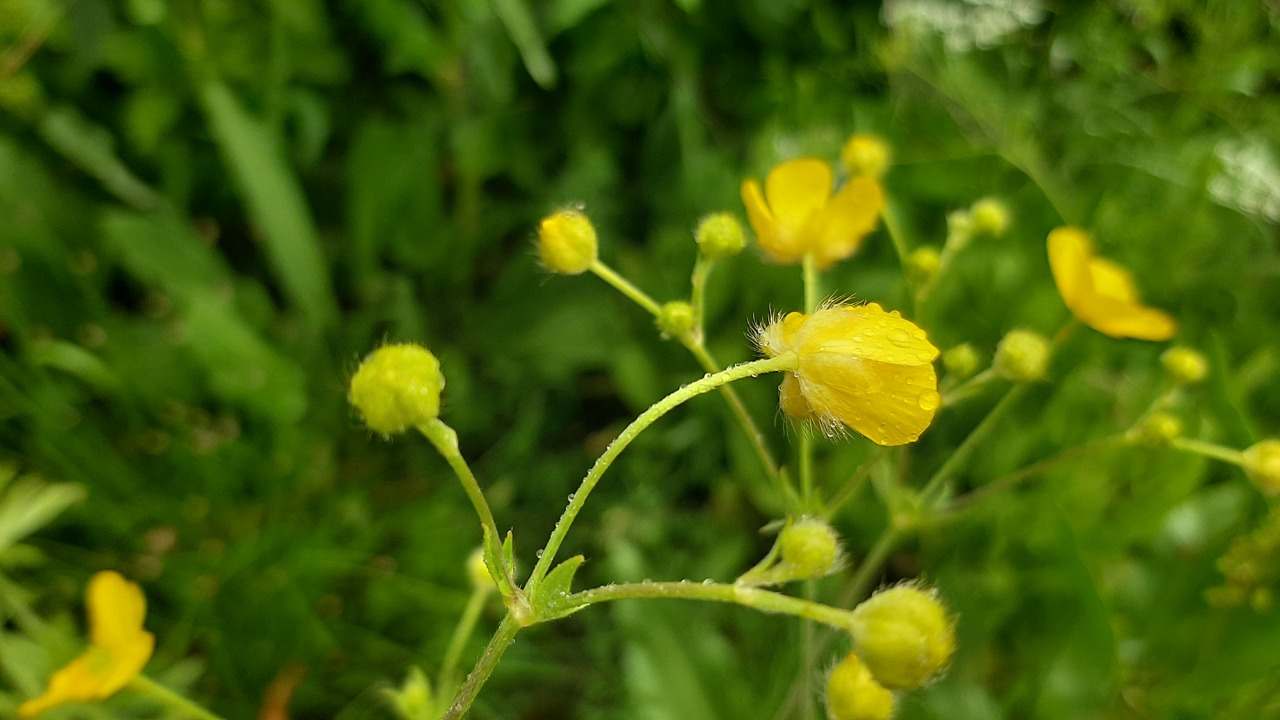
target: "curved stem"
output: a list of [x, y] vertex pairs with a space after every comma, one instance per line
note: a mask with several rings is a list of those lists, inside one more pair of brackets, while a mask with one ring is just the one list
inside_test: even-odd
[[450, 466], [460, 481], [482, 523], [491, 530], [494, 538], [501, 538], [495, 520], [477, 480], [459, 450], [456, 433], [452, 429], [437, 418], [430, 422], [416, 427], [433, 445]]
[[661, 306], [648, 295], [601, 261], [597, 260], [590, 266], [590, 271], [639, 305], [656, 318], [661, 312]]
[[508, 612], [486, 646], [479, 660], [467, 678], [442, 720], [458, 720], [469, 710], [481, 687], [486, 683], [502, 656], [513, 641], [520, 629], [519, 625]]
[[850, 619], [849, 611], [763, 589], [722, 583], [680, 581], [682, 582], [649, 582], [616, 584], [595, 588], [572, 594], [567, 598], [570, 604], [582, 607], [596, 603], [627, 599], [650, 598], [670, 598], [696, 600], [734, 604], [772, 614], [785, 614], [822, 623], [843, 630], [848, 630]]
[[454, 673], [467, 641], [473, 632], [491, 588], [486, 586], [474, 589], [471, 594], [451, 638], [446, 650], [438, 676], [436, 686], [438, 691], [452, 686], [454, 682]]
[[751, 376], [794, 368], [796, 361], [794, 352], [774, 357], [736, 365], [720, 372], [706, 376], [677, 390], [656, 403], [641, 414], [614, 439], [590, 469], [558, 521], [532, 572], [526, 587], [531, 595], [550, 568], [558, 550], [573, 522], [601, 477], [617, 457], [639, 434], [672, 409], [686, 401], [736, 380]]
[[222, 718], [198, 704], [166, 686], [144, 675], [138, 675], [130, 682], [128, 687], [139, 694], [147, 696], [159, 702], [169, 708], [183, 715], [201, 720], [222, 720]]

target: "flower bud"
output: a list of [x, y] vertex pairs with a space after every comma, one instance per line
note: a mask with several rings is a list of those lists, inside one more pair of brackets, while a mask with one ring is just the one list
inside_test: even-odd
[[976, 373], [981, 362], [978, 353], [971, 344], [965, 343], [949, 349], [942, 354], [943, 364], [949, 376], [955, 380], [962, 380], [971, 376]]
[[851, 177], [865, 177], [877, 180], [885, 174], [890, 162], [890, 148], [882, 138], [872, 134], [858, 133], [848, 138], [841, 151], [841, 160], [842, 164]]
[[1250, 481], [1263, 493], [1270, 496], [1280, 494], [1280, 440], [1274, 439], [1266, 439], [1255, 444], [1243, 452], [1243, 467]]
[[589, 269], [597, 260], [597, 233], [589, 219], [581, 211], [569, 209], [557, 212], [543, 219], [539, 227], [539, 248], [541, 260], [545, 267], [555, 273], [573, 275], [580, 274]]
[[782, 563], [787, 567], [788, 574], [792, 579], [821, 577], [834, 570], [840, 555], [840, 545], [839, 538], [833, 529], [822, 519], [811, 517], [803, 517], [789, 524], [781, 531], [779, 539]]
[[689, 303], [681, 301], [672, 301], [663, 305], [656, 319], [656, 324], [664, 337], [683, 337], [693, 329], [695, 324], [695, 310]]
[[490, 573], [484, 559], [483, 548], [477, 547], [468, 557], [466, 563], [466, 572], [473, 589], [480, 591], [497, 591], [497, 586]]
[[1128, 440], [1159, 446], [1167, 445], [1171, 441], [1181, 436], [1183, 429], [1181, 421], [1170, 413], [1161, 411], [1152, 413], [1145, 418], [1128, 433]]
[[985, 198], [974, 203], [970, 210], [969, 214], [972, 224], [972, 229], [975, 234], [983, 234], [998, 237], [1003, 236], [1007, 230], [1010, 223], [1010, 213], [1007, 206], [1000, 200], [993, 198]]
[[707, 216], [700, 222], [695, 231], [695, 239], [703, 256], [712, 260], [724, 259], [740, 253], [745, 246], [745, 235], [742, 223], [731, 213], [723, 212]]
[[937, 677], [945, 668], [955, 649], [954, 623], [937, 597], [936, 592], [911, 585], [901, 585], [880, 591], [853, 610], [851, 622], [851, 630], [857, 653], [880, 684], [891, 689], [908, 689], [918, 687]]
[[827, 720], [888, 720], [894, 715], [896, 702], [892, 693], [878, 683], [856, 653], [851, 653], [834, 668], [828, 678], [826, 694]]
[[387, 435], [398, 434], [410, 427], [429, 422], [438, 416], [440, 395], [445, 383], [437, 359], [426, 349], [416, 344], [396, 344], [382, 347], [367, 356], [351, 380], [348, 400], [361, 414], [367, 427], [374, 431]]
[[1026, 330], [1012, 330], [997, 345], [993, 365], [998, 374], [1014, 382], [1032, 382], [1041, 380], [1046, 376], [1050, 352], [1049, 344], [1046, 338], [1038, 333]]
[[409, 670], [403, 685], [398, 688], [386, 688], [382, 691], [400, 720], [430, 720], [436, 716], [430, 683], [425, 674], [419, 667], [413, 666]]
[[937, 275], [941, 264], [941, 257], [937, 249], [929, 246], [922, 246], [911, 252], [906, 259], [906, 270], [909, 281], [914, 285], [924, 285], [932, 282]]
[[1187, 385], [1197, 384], [1203, 381], [1208, 374], [1209, 370], [1208, 362], [1204, 355], [1194, 349], [1183, 347], [1172, 347], [1164, 352], [1161, 356], [1161, 362], [1165, 370], [1176, 384]]

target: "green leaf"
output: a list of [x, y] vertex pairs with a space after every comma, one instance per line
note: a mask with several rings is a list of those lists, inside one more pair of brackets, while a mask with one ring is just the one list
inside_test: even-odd
[[28, 475], [14, 481], [0, 500], [0, 554], [4, 553], [18, 541], [43, 527], [71, 505], [81, 501], [86, 497], [85, 489], [80, 485], [68, 483], [48, 483], [35, 476]]
[[313, 329], [323, 329], [335, 319], [337, 308], [317, 231], [298, 180], [287, 167], [277, 142], [265, 125], [250, 115], [220, 81], [210, 79], [202, 89], [203, 101], [214, 136], [254, 220], [261, 226], [268, 255], [290, 300], [303, 314]]
[[564, 561], [551, 570], [539, 585], [535, 594], [531, 601], [537, 617], [542, 621], [558, 619], [573, 614], [586, 605], [571, 605], [568, 600], [574, 575], [585, 560], [584, 556], [576, 555]]
[[511, 532], [507, 534], [506, 542], [500, 545], [495, 535], [488, 525], [483, 525], [483, 537], [482, 541], [484, 562], [499, 591], [504, 598], [513, 595], [515, 589], [508, 579], [512, 576], [507, 572], [504, 558], [509, 556], [508, 551], [511, 545], [512, 539]]

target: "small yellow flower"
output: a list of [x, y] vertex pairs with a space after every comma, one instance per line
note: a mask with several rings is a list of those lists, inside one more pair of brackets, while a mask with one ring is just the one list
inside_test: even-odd
[[111, 570], [94, 574], [88, 585], [87, 600], [91, 643], [88, 649], [54, 674], [45, 693], [22, 704], [17, 710], [20, 718], [34, 718], [47, 709], [70, 702], [96, 701], [108, 698], [137, 677], [151, 656], [154, 646], [154, 636], [143, 629], [145, 613], [145, 599], [139, 587]]
[[864, 237], [874, 229], [884, 204], [883, 191], [875, 180], [864, 177], [853, 177], [833, 195], [834, 175], [828, 163], [814, 158], [803, 158], [783, 163], [773, 168], [767, 177], [763, 191], [756, 179], [748, 179], [741, 185], [741, 194], [750, 222], [766, 255], [775, 262], [786, 264], [799, 263], [805, 255], [812, 254], [819, 268], [824, 268], [857, 252]]
[[1090, 236], [1079, 227], [1060, 227], [1050, 233], [1048, 239], [1048, 254], [1053, 277], [1065, 304], [1078, 319], [1096, 330], [1112, 337], [1159, 341], [1171, 338], [1176, 332], [1176, 324], [1173, 318], [1163, 311], [1145, 306], [1140, 303], [1133, 278], [1127, 269], [1111, 261], [1094, 255]]
[[797, 354], [796, 370], [784, 379], [780, 392], [781, 407], [791, 417], [816, 419], [829, 433], [845, 425], [883, 446], [900, 445], [915, 441], [931, 422], [940, 403], [933, 363], [939, 352], [927, 339], [924, 331], [895, 312], [886, 312], [877, 304], [825, 306], [808, 315], [793, 312], [760, 330], [756, 340], [764, 355], [774, 357], [791, 351]]

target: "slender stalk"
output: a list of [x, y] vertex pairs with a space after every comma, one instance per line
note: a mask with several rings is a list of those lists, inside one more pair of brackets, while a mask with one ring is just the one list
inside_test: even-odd
[[868, 478], [876, 463], [885, 457], [888, 452], [888, 448], [879, 447], [869, 458], [856, 469], [853, 473], [841, 486], [835, 495], [826, 503], [822, 513], [826, 519], [830, 519], [836, 515], [843, 506], [847, 502], [854, 496]]
[[802, 268], [804, 303], [805, 313], [812, 313], [817, 307], [820, 296], [820, 281], [816, 257], [811, 253], [806, 253], [802, 261]]
[[708, 277], [715, 261], [705, 258], [700, 252], [695, 262], [691, 277], [691, 304], [694, 309], [695, 321], [694, 338], [699, 341], [703, 336], [704, 324], [705, 290]]
[[596, 260], [590, 268], [591, 272], [635, 302], [652, 315], [657, 316], [661, 313], [661, 306], [653, 299], [625, 278], [601, 261]]
[[451, 637], [445, 653], [437, 679], [436, 688], [440, 689], [452, 687], [457, 666], [467, 642], [473, 632], [491, 589], [487, 587], [480, 587], [473, 590]]
[[459, 450], [456, 432], [437, 418], [431, 422], [419, 425], [417, 429], [429, 440], [450, 466], [460, 481], [482, 523], [493, 533], [493, 537], [500, 538], [496, 522], [477, 480]]
[[510, 614], [507, 614], [489, 641], [476, 665], [468, 676], [442, 720], [458, 720], [469, 710], [479, 691], [488, 680], [502, 656], [511, 644], [520, 629], [519, 625]]
[[128, 687], [139, 694], [152, 698], [177, 713], [201, 720], [222, 720], [221, 716], [217, 715], [166, 686], [144, 675], [139, 675], [129, 682]]
[[1005, 394], [935, 473], [920, 490], [917, 496], [926, 503], [935, 502], [934, 496], [945, 482], [952, 478], [978, 445], [991, 431], [1003, 416], [1024, 394], [1028, 385], [1021, 384], [1012, 387]]
[[903, 534], [903, 528], [892, 521], [872, 546], [859, 564], [857, 570], [846, 585], [842, 598], [849, 605], [868, 594], [877, 574]]
[[898, 219], [897, 206], [891, 199], [886, 198], [882, 213], [885, 228], [898, 259], [901, 267], [905, 268], [908, 255], [908, 251], [901, 224]]
[[951, 501], [947, 508], [947, 512], [959, 511], [987, 497], [1006, 492], [1026, 480], [1041, 474], [1067, 461], [1087, 456], [1099, 451], [1123, 444], [1126, 436], [1120, 434], [1097, 439], [1033, 463], [995, 480]]
[[813, 434], [807, 429], [800, 433], [799, 439], [798, 456], [800, 483], [800, 493], [801, 501], [804, 511], [807, 512], [812, 509], [814, 497], [814, 472], [813, 467], [814, 443]]
[[568, 599], [572, 605], [583, 606], [604, 602], [626, 599], [653, 598], [670, 598], [696, 600], [734, 604], [771, 614], [784, 614], [818, 622], [842, 630], [848, 630], [850, 619], [849, 611], [763, 589], [722, 583], [681, 581], [677, 582], [649, 582], [616, 584], [594, 588], [570, 595]]
[[530, 596], [549, 570], [564, 539], [591, 492], [614, 460], [639, 434], [672, 409], [694, 397], [745, 377], [794, 368], [797, 359], [793, 352], [782, 355], [740, 364], [697, 380], [673, 392], [643, 412], [612, 441], [588, 472], [558, 521], [532, 572], [526, 587]]
[[1176, 438], [1170, 441], [1170, 446], [1181, 451], [1193, 453], [1239, 466], [1244, 465], [1243, 452], [1204, 441], [1187, 438]]
[[952, 406], [984, 390], [993, 382], [997, 381], [1000, 377], [993, 368], [988, 368], [961, 382], [943, 393], [942, 402], [943, 407]]

